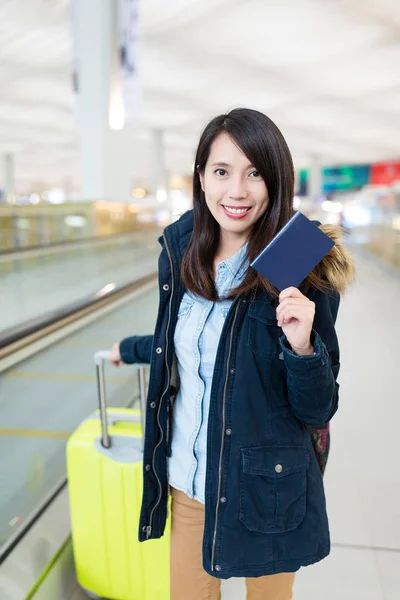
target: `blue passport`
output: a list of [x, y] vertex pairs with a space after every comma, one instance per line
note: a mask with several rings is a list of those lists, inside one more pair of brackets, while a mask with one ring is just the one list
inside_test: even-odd
[[298, 287], [301, 283], [330, 250], [334, 246], [334, 242], [302, 213], [298, 210], [250, 265], [255, 269], [280, 291], [291, 286]]

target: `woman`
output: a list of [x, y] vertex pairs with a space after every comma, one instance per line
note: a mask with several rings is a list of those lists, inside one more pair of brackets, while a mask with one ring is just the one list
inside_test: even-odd
[[334, 325], [339, 303], [339, 294], [353, 277], [353, 265], [334, 228], [327, 228], [337, 244], [300, 287], [278, 291], [248, 265], [293, 215], [294, 173], [290, 152], [280, 131], [270, 119], [255, 110], [237, 109], [213, 119], [203, 131], [196, 154], [193, 201], [194, 209], [166, 228], [160, 240], [162, 250], [159, 261], [160, 302], [154, 336], [139, 336], [126, 339], [113, 351], [113, 362], [151, 362], [144, 455], [144, 488], [139, 537], [141, 541], [163, 536], [169, 491], [172, 495], [171, 600], [217, 600], [220, 596], [220, 578], [246, 577], [248, 600], [290, 600], [295, 573], [299, 568], [322, 560], [331, 550], [321, 469], [313, 449], [309, 428], [326, 428], [338, 406], [339, 349]]

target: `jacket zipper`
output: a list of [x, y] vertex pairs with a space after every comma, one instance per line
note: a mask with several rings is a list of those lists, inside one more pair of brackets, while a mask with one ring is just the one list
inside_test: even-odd
[[166, 332], [165, 360], [167, 371], [167, 385], [161, 397], [157, 414], [157, 420], [158, 426], [161, 431], [161, 436], [158, 443], [153, 450], [152, 463], [153, 472], [156, 477], [159, 488], [158, 497], [157, 501], [150, 513], [149, 524], [146, 528], [146, 536], [147, 540], [151, 536], [153, 515], [161, 501], [162, 493], [162, 487], [161, 482], [157, 474], [155, 466], [155, 455], [164, 438], [164, 433], [160, 421], [160, 412], [163, 399], [170, 386], [170, 371], [168, 363], [168, 336], [171, 319], [172, 302], [174, 291], [174, 273], [173, 264], [165, 234], [163, 236], [171, 268], [172, 283], [171, 288], [171, 295], [169, 305], [169, 313]]
[[229, 375], [229, 367], [232, 351], [234, 327], [236, 322], [239, 305], [239, 303], [236, 308], [235, 314], [230, 336], [230, 341], [227, 365], [226, 368], [226, 375], [224, 387], [222, 407], [222, 419], [223, 417], [222, 432], [221, 447], [219, 459], [218, 484], [217, 502], [215, 514], [215, 524], [213, 538], [211, 561], [211, 570], [215, 571], [214, 559], [215, 561], [215, 551], [217, 531], [221, 488], [222, 465], [223, 451], [224, 453], [225, 432], [226, 418], [225, 411], [226, 397]]

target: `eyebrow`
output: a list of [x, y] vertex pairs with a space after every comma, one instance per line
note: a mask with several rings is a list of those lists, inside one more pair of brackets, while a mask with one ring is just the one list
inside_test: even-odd
[[[232, 166], [228, 163], [222, 162], [217, 161], [219, 162], [215, 162], [210, 166], [215, 167], [219, 166], [222, 167], [230, 167]], [[249, 168], [254, 168], [254, 165], [253, 165], [249, 163], [246, 167], [246, 169]]]

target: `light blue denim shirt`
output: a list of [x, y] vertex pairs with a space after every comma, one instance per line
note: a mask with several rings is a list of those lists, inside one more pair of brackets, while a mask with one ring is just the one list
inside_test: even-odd
[[[186, 291], [181, 302], [174, 338], [174, 342], [180, 380], [180, 387], [175, 401], [172, 418], [172, 453], [169, 460], [169, 485], [184, 492], [190, 497], [204, 503], [205, 491], [207, 432], [210, 398], [214, 367], [219, 340], [226, 316], [233, 300], [210, 301]], [[246, 257], [247, 243], [235, 255], [217, 265], [216, 284], [219, 297], [223, 297], [232, 289], [238, 286], [244, 278], [248, 265]]]

